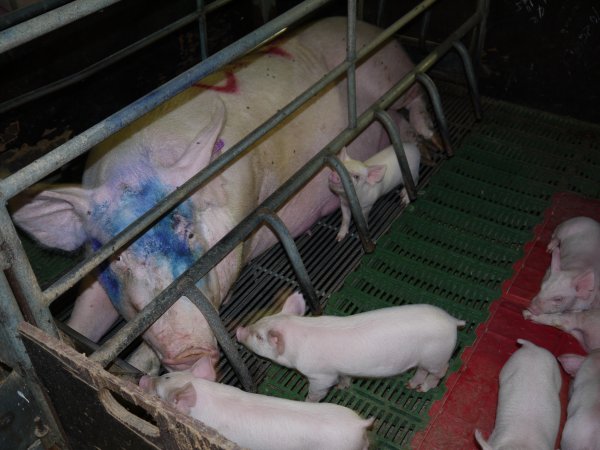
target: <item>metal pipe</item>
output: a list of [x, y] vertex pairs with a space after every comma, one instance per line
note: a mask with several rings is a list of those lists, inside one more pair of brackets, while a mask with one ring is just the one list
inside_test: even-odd
[[416, 77], [419, 82], [425, 87], [428, 93], [435, 113], [443, 143], [447, 154], [452, 157], [453, 153], [449, 136], [449, 132], [438, 90], [433, 81], [426, 73], [419, 73]]
[[[175, 302], [182, 289], [181, 281], [183, 277], [189, 277], [193, 280], [200, 280], [221, 260], [260, 225], [258, 210], [264, 208], [277, 211], [287, 200], [292, 192], [296, 192], [326, 164], [326, 157], [338, 152], [342, 146], [362, 132], [373, 120], [378, 109], [386, 109], [415, 82], [416, 74], [429, 68], [449, 49], [453, 41], [464, 35], [478, 18], [476, 14], [468, 20], [434, 51], [429, 55], [369, 109], [358, 118], [357, 128], [344, 130], [333, 141], [310, 160], [303, 169], [294, 175], [260, 205], [257, 209], [238, 224], [214, 246], [212, 247], [179, 278], [170, 285], [135, 317], [119, 330], [111, 340], [103, 345], [100, 350], [92, 355], [93, 359], [105, 365], [113, 359], [138, 336], [155, 321]], [[217, 159], [216, 163], [230, 153], [234, 149], [230, 150]], [[195, 177], [197, 179], [208, 172], [208, 168]], [[380, 37], [390, 30], [389, 28]]]
[[375, 248], [375, 244], [370, 235], [368, 228], [367, 221], [362, 211], [355, 189], [348, 171], [340, 159], [337, 156], [331, 155], [326, 157], [326, 161], [337, 173], [340, 177], [341, 182], [345, 192], [358, 235], [361, 241], [365, 253], [372, 253]]
[[200, 48], [200, 59], [201, 61], [206, 59], [208, 55], [208, 49], [207, 42], [208, 44], [207, 31], [206, 14], [204, 0], [196, 0], [198, 15], [199, 40]]
[[477, 120], [481, 120], [482, 116], [482, 110], [480, 96], [472, 62], [468, 52], [464, 44], [460, 41], [457, 41], [452, 44], [459, 54], [462, 60], [465, 71], [465, 76], [467, 80], [471, 96], [475, 114]]
[[189, 87], [212, 72], [257, 47], [309, 13], [332, 0], [305, 0], [305, 1], [252, 32], [248, 34], [245, 40], [235, 42], [211, 56], [201, 63], [191, 68], [119, 111], [45, 155], [0, 182], [0, 190], [8, 200], [27, 187], [40, 180], [73, 159], [80, 155], [109, 136], [123, 128], [155, 107]]
[[[179, 29], [197, 20], [202, 20], [206, 13], [214, 11], [217, 7], [231, 2], [233, 0], [222, 0], [224, 1], [210, 3], [204, 10], [200, 10], [189, 14], [161, 29], [116, 52], [109, 56], [100, 60], [77, 72], [29, 92], [1, 103], [0, 104], [0, 113], [2, 113], [49, 94], [84, 80], [107, 67], [127, 57], [145, 47], [161, 39]], [[200, 35], [201, 49], [202, 47], [202, 34]], [[204, 37], [206, 41], [206, 30], [205, 28]], [[204, 42], [204, 47], [206, 47], [206, 42]], [[205, 59], [206, 55], [201, 58]]]
[[44, 35], [59, 28], [114, 4], [121, 0], [77, 0], [26, 21], [0, 32], [0, 54], [12, 49], [22, 44]]
[[294, 241], [293, 237], [284, 223], [276, 214], [268, 210], [258, 210], [258, 216], [259, 220], [264, 221], [271, 229], [277, 237], [284, 249], [298, 279], [299, 284], [303, 293], [307, 300], [309, 308], [313, 315], [322, 315], [322, 308], [316, 294], [314, 287]]
[[419, 36], [419, 47], [421, 51], [425, 51], [426, 47], [426, 36], [429, 26], [431, 18], [431, 10], [427, 10], [423, 15], [422, 18]]
[[50, 402], [46, 395], [44, 390], [37, 380], [31, 361], [23, 343], [18, 334], [18, 326], [23, 321], [23, 317], [4, 273], [0, 271], [0, 315], [2, 319], [2, 325], [0, 329], [0, 340], [3, 344], [0, 348], [0, 356], [3, 362], [13, 368], [12, 376], [18, 376], [22, 377], [33, 397], [43, 422], [49, 429], [49, 440], [59, 444], [59, 448], [67, 448], [62, 438], [60, 426]]
[[[191, 178], [175, 191], [164, 198], [161, 204], [154, 207], [126, 228], [116, 237], [110, 240], [91, 256], [77, 265], [44, 292], [45, 302], [49, 304], [71, 287], [85, 275], [134, 238], [149, 227], [176, 205], [188, 197], [202, 185], [219, 173], [240, 156], [266, 133], [285, 119], [320, 91], [345, 72], [349, 63], [345, 61], [291, 102], [219, 157], [207, 167]], [[419, 5], [381, 33], [378, 37], [358, 53], [357, 60], [361, 60], [382, 44], [423, 9]], [[0, 189], [4, 184], [0, 179]], [[429, 0], [430, 4], [437, 0]], [[10, 177], [3, 181], [10, 181]], [[411, 85], [407, 84], [405, 90]], [[411, 83], [415, 81], [413, 76]], [[55, 153], [58, 149], [47, 156]]]
[[28, 320], [32, 322], [38, 327], [50, 335], [57, 337], [58, 333], [49, 309], [44, 302], [41, 290], [16, 231], [13, 223], [0, 193], [0, 240], [5, 258], [11, 267], [7, 270], [20, 282], [18, 284], [19, 294], [25, 302], [21, 305]]
[[27, 6], [9, 12], [1, 16], [0, 17], [0, 31], [16, 25], [39, 15], [63, 5], [73, 0], [44, 0], [42, 1], [38, 1]]
[[401, 171], [405, 188], [411, 201], [416, 200], [416, 189], [415, 185], [406, 156], [403, 144], [400, 138], [400, 135], [398, 127], [396, 123], [386, 111], [380, 110], [376, 112], [376, 117], [384, 127], [390, 137]]
[[356, 99], [356, 0], [348, 0], [347, 34], [347, 43], [346, 60], [348, 64], [348, 68], [346, 72], [347, 76], [347, 88], [348, 110], [348, 126], [353, 129], [356, 125], [357, 110]]
[[233, 341], [230, 337], [219, 316], [218, 312], [200, 290], [194, 284], [192, 280], [188, 277], [184, 277], [182, 281], [182, 290], [181, 294], [186, 296], [201, 312], [206, 319], [224, 353], [231, 364], [245, 390], [251, 392], [256, 392], [256, 386]]

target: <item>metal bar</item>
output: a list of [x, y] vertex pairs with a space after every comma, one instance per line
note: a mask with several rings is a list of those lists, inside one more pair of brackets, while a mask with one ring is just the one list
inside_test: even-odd
[[43, 1], [38, 1], [27, 6], [9, 12], [1, 16], [0, 17], [0, 31], [16, 25], [20, 23], [70, 2], [72, 0], [45, 0]]
[[390, 137], [401, 171], [405, 188], [411, 201], [416, 200], [416, 188], [406, 156], [403, 144], [401, 141], [398, 127], [396, 123], [387, 112], [383, 110], [376, 111], [376, 117], [382, 124]]
[[[183, 27], [197, 20], [205, 20], [205, 14], [216, 9], [214, 2], [203, 10], [196, 11], [181, 18], [165, 27], [106, 57], [73, 74], [50, 83], [32, 91], [6, 101], [0, 104], [0, 114], [9, 110], [69, 86], [85, 79], [147, 46], [159, 40], [178, 29]], [[219, 1], [217, 6], [221, 6], [232, 1], [232, 0]], [[206, 28], [204, 34], [204, 40], [206, 41]], [[201, 46], [203, 36], [201, 33]], [[206, 47], [206, 42], [204, 42], [204, 47]], [[205, 54], [202, 59], [206, 58]]]
[[182, 281], [182, 294], [192, 301], [201, 312], [206, 319], [214, 334], [221, 348], [232, 366], [245, 390], [251, 392], [256, 392], [256, 388], [248, 369], [240, 356], [235, 344], [230, 337], [219, 316], [218, 312], [200, 290], [195, 286], [193, 281], [189, 277], [185, 277]]
[[114, 4], [121, 0], [77, 0], [14, 26], [4, 31], [0, 32], [0, 53], [3, 53], [25, 43], [59, 28]]
[[243, 41], [237, 41], [211, 56], [201, 63], [191, 68], [119, 111], [62, 145], [0, 182], [0, 190], [8, 200], [19, 192], [53, 172], [66, 163], [80, 155], [112, 134], [123, 128], [155, 107], [194, 84], [198, 80], [213, 72], [218, 68], [240, 57], [280, 32], [307, 14], [333, 0], [305, 0], [303, 3], [289, 10], [246, 36]]
[[294, 241], [293, 237], [281, 219], [274, 213], [268, 210], [258, 211], [258, 218], [268, 224], [281, 243], [285, 251], [297, 277], [302, 291], [308, 302], [309, 308], [313, 315], [322, 315], [322, 308], [316, 294], [314, 287]]
[[427, 10], [423, 15], [421, 23], [420, 31], [419, 36], [419, 47], [422, 51], [426, 51], [426, 36], [429, 26], [431, 18], [431, 10]]
[[207, 35], [207, 31], [206, 14], [204, 0], [196, 0], [198, 16], [199, 35], [200, 53], [200, 59], [205, 60], [208, 55], [208, 48], [207, 44], [208, 40]]
[[465, 71], [465, 76], [469, 86], [475, 114], [477, 120], [481, 120], [482, 116], [482, 110], [480, 96], [476, 78], [470, 56], [464, 44], [460, 41], [456, 41], [453, 45], [461, 57]]
[[[337, 153], [341, 147], [362, 132], [373, 120], [378, 109], [386, 109], [415, 82], [416, 74], [428, 69], [449, 49], [453, 41], [462, 37], [479, 18], [477, 13], [469, 19], [435, 50], [422, 61], [408, 74], [358, 118], [356, 129], [347, 129], [342, 132], [295, 174], [227, 234], [160, 294], [133, 319], [127, 323], [90, 358], [104, 365], [108, 364], [138, 336], [162, 315], [178, 298], [178, 292], [182, 292], [182, 279], [187, 276], [193, 280], [199, 280], [208, 274], [210, 270], [261, 224], [257, 214], [261, 209], [277, 210], [286, 202], [292, 192], [296, 192], [310, 180], [326, 163], [326, 157]], [[234, 150], [231, 149], [214, 162], [217, 162]], [[380, 37], [384, 35], [393, 28], [389, 28]]]
[[357, 116], [356, 93], [356, 10], [356, 0], [348, 0], [347, 31], [347, 43], [346, 60], [349, 65], [346, 74], [347, 74], [348, 122], [348, 126], [353, 129], [356, 125]]
[[362, 212], [362, 209], [353, 184], [348, 171], [340, 159], [336, 156], [331, 155], [326, 157], [326, 162], [337, 172], [339, 176], [346, 195], [355, 225], [358, 234], [365, 253], [372, 253], [375, 248], [375, 244], [370, 235], [368, 228], [367, 221]]
[[[235, 160], [252, 145], [258, 141], [263, 135], [284, 120], [318, 92], [336, 79], [348, 69], [348, 62], [343, 62], [310, 88], [276, 113], [259, 127], [216, 159], [211, 164], [163, 199], [163, 201], [131, 224], [118, 235], [104, 245], [90, 257], [76, 266], [51, 286], [44, 292], [45, 302], [50, 303], [71, 287], [87, 273], [100, 264], [115, 252], [153, 224], [176, 205], [188, 197], [201, 186]], [[362, 48], [356, 59], [361, 60], [388, 39], [399, 29], [411, 20], [424, 8], [420, 4], [393, 24], [368, 45]], [[406, 90], [414, 80], [414, 75], [411, 81], [404, 89]], [[429, 5], [437, 0], [428, 0]], [[4, 186], [1, 179], [0, 181], [0, 188]]]
[[60, 448], [67, 448], [63, 441], [59, 423], [44, 390], [38, 382], [31, 361], [17, 330], [19, 324], [23, 322], [23, 318], [5, 274], [0, 270], [0, 316], [2, 316], [2, 325], [0, 329], [0, 340], [3, 344], [0, 348], [0, 354], [2, 361], [13, 368], [13, 373], [23, 378], [34, 399], [43, 422], [48, 428], [49, 432], [48, 441], [52, 441], [58, 444]]
[[[0, 241], [2, 244], [4, 256], [10, 266], [8, 270], [19, 282], [20, 295], [26, 303], [21, 306], [28, 309], [24, 313], [28, 316], [28, 320], [32, 322], [41, 329], [52, 336], [57, 337], [58, 333], [51, 314], [43, 300], [42, 293], [36, 278], [21, 243], [4, 202], [0, 201]], [[3, 198], [0, 193], [0, 200]]]
[[449, 134], [449, 132], [438, 90], [431, 78], [426, 73], [417, 73], [417, 79], [427, 90], [434, 110], [443, 142], [446, 152], [449, 156], [453, 155]]

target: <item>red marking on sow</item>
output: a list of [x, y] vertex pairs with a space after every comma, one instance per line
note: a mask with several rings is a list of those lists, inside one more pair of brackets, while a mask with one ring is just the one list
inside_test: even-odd
[[217, 86], [213, 85], [209, 85], [199, 82], [194, 84], [194, 86], [206, 89], [224, 93], [234, 93], [238, 92], [238, 87], [236, 78], [234, 73], [230, 71], [225, 71], [226, 80], [224, 85], [219, 85]]
[[278, 56], [284, 57], [290, 59], [292, 59], [292, 55], [288, 52], [282, 48], [278, 46], [272, 45], [273, 46], [269, 46], [262, 49], [261, 52], [265, 54], [272, 54]]

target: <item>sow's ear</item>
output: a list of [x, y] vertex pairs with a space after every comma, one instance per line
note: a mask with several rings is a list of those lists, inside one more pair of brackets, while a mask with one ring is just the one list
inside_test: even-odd
[[305, 314], [306, 308], [305, 301], [302, 294], [298, 292], [295, 292], [287, 298], [282, 308], [281, 313], [301, 316]]
[[72, 251], [80, 247], [86, 240], [86, 235], [84, 227], [84, 219], [87, 215], [89, 208], [89, 192], [81, 187], [68, 187], [43, 190], [39, 187], [28, 191], [23, 195], [11, 202], [11, 208], [14, 212], [13, 219], [18, 226], [31, 235], [43, 245], [68, 251]]
[[580, 355], [574, 354], [563, 354], [558, 357], [558, 359], [561, 364], [563, 368], [567, 373], [573, 377], [575, 377], [581, 365], [585, 359], [585, 357]]
[[[226, 115], [224, 102], [217, 96], [215, 96], [209, 111], [206, 111], [207, 105], [204, 103], [195, 102], [201, 110], [189, 112], [199, 117], [209, 114], [210, 118], [207, 124], [201, 129], [193, 140], [174, 163], [168, 166], [163, 166], [159, 168], [160, 173], [166, 178], [166, 181], [174, 185], [179, 185], [193, 176], [208, 165], [211, 159], [215, 145], [224, 125]], [[162, 148], [158, 150], [165, 151]]]
[[177, 410], [189, 416], [191, 408], [195, 406], [197, 401], [197, 396], [196, 391], [192, 383], [186, 383], [183, 387], [173, 390], [168, 396], [167, 401], [175, 405]]

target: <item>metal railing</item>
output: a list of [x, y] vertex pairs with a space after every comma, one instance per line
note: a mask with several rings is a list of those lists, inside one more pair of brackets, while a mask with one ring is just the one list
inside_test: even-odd
[[[391, 89], [358, 117], [356, 110], [355, 65], [388, 40], [410, 21], [427, 11], [438, 0], [425, 0], [385, 30], [372, 42], [357, 52], [355, 46], [356, 0], [348, 0], [348, 38], [347, 59], [214, 161], [141, 217], [46, 289], [41, 289], [22, 247], [6, 206], [8, 200], [126, 126], [152, 109], [228, 63], [240, 57], [276, 36], [288, 27], [332, 0], [306, 0], [243, 38], [220, 51], [153, 91], [0, 182], [0, 235], [6, 269], [15, 281], [18, 299], [11, 293], [1, 297], [2, 311], [19, 302], [23, 316], [47, 333], [56, 336], [58, 331], [48, 307], [51, 303], [114, 253], [136, 239], [166, 214], [246, 152], [254, 143], [321, 91], [327, 85], [345, 73], [348, 80], [348, 126], [326, 146], [169, 286], [91, 355], [92, 359], [106, 366], [151, 325], [181, 296], [185, 295], [203, 312], [244, 387], [254, 391], [253, 382], [236, 349], [213, 307], [196, 285], [221, 260], [260, 226], [268, 224], [282, 242], [313, 312], [319, 313], [320, 305], [291, 235], [274, 213], [326, 165], [338, 172], [348, 196], [353, 217], [366, 252], [375, 246], [369, 237], [367, 227], [348, 173], [335, 155], [375, 120], [380, 121], [389, 133], [400, 163], [410, 196], [414, 198], [414, 187], [397, 129], [384, 111], [416, 82], [421, 82], [430, 94], [442, 136], [449, 152], [450, 146], [438, 92], [426, 73], [444, 54], [455, 47], [462, 57], [474, 100], [477, 106], [477, 89], [469, 56], [460, 41], [467, 33], [475, 29], [482, 31], [487, 11], [487, 0], [479, 0], [477, 11], [421, 61]], [[11, 42], [0, 45], [0, 50], [13, 47], [42, 34], [45, 27], [39, 27], [26, 37], [22, 31], [7, 30]], [[93, 5], [100, 8], [115, 1], [93, 1], [83, 13], [92, 13]], [[32, 367], [23, 354], [24, 361], [15, 361], [25, 367]], [[22, 318], [18, 313], [15, 322], [7, 325], [11, 329]], [[46, 419], [52, 426], [49, 416], [51, 408], [47, 406]], [[38, 403], [45, 405], [45, 398], [41, 394]], [[22, 352], [22, 348], [13, 342], [16, 352]]]

